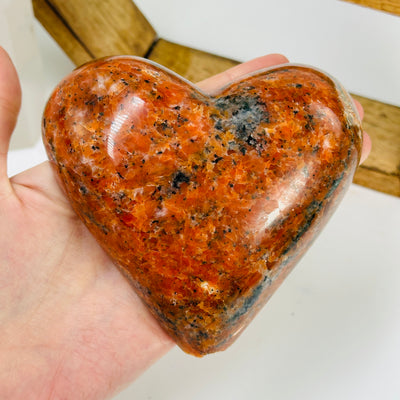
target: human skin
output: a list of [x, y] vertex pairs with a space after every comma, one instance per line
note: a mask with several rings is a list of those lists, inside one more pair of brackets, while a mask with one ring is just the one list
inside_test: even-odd
[[[62, 191], [48, 161], [8, 179], [6, 165], [9, 141], [16, 122], [20, 105], [21, 93], [17, 74], [7, 53], [0, 47], [0, 347], [0, 399], [46, 399], [108, 399], [127, 385], [172, 348], [174, 344], [159, 326], [138, 298], [128, 282], [121, 274], [74, 213]], [[234, 80], [255, 70], [287, 62], [286, 58], [280, 55], [268, 55], [240, 65], [198, 84], [203, 91], [210, 93]], [[370, 148], [370, 139], [365, 134], [362, 161], [366, 158]], [[360, 115], [363, 109], [358, 105]]]

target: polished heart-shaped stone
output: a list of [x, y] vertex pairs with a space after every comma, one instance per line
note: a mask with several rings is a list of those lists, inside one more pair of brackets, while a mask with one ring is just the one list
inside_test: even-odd
[[130, 280], [135, 290], [158, 321], [185, 352], [200, 355], [225, 349], [249, 323], [294, 266], [326, 222], [350, 183], [359, 159], [361, 144], [361, 125], [349, 96], [333, 79], [320, 72], [305, 66], [285, 65], [257, 72], [224, 88], [211, 97], [173, 73], [146, 60], [125, 56], [99, 60], [83, 66], [64, 79], [54, 91], [45, 109], [43, 121], [43, 135], [48, 154], [56, 169], [63, 187], [74, 209], [100, 244]]

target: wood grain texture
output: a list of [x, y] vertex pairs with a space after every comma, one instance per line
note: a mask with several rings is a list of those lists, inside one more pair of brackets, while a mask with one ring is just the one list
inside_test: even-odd
[[130, 0], [87, 0], [83, 1], [79, 0], [47, 0], [56, 11], [60, 17], [61, 21], [69, 28], [91, 54], [96, 58], [112, 55], [129, 54], [140, 56], [144, 56], [152, 45], [156, 37], [155, 31], [134, 3]]
[[353, 95], [363, 106], [365, 113], [363, 124], [363, 128], [367, 131], [371, 138], [372, 142], [372, 150], [368, 159], [358, 169], [355, 176], [354, 182], [392, 195], [400, 196], [400, 108], [392, 105], [387, 104], [359, 96]]
[[38, 20], [53, 38], [65, 52], [69, 58], [73, 61], [75, 65], [80, 65], [93, 59], [93, 55], [89, 52], [71, 30], [66, 26], [64, 22], [60, 20], [60, 16], [55, 11], [46, 0], [32, 0], [33, 11], [35, 16]]
[[160, 39], [156, 42], [149, 55], [148, 58], [170, 69], [189, 80], [193, 82], [200, 81], [230, 68], [239, 63], [236, 61], [205, 52]]
[[400, 197], [400, 180], [399, 176], [393, 175], [384, 174], [378, 170], [370, 169], [364, 166], [360, 166], [357, 170], [353, 182], [362, 186], [394, 196]]
[[396, 15], [400, 15], [400, 0], [343, 0], [353, 3], [382, 11], [390, 13]]

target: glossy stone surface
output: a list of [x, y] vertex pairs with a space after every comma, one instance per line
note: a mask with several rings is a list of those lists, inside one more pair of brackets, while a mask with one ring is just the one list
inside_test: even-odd
[[156, 318], [183, 350], [196, 356], [225, 349], [248, 324], [288, 274], [326, 222], [350, 183], [359, 159], [361, 144], [361, 125], [347, 94], [329, 77], [308, 67], [288, 65], [258, 72], [225, 88], [210, 98], [194, 86], [161, 67], [133, 57], [116, 57], [89, 63], [76, 70], [56, 88], [46, 107], [43, 122], [43, 135], [47, 150], [74, 209], [116, 264], [129, 278], [134, 288]]

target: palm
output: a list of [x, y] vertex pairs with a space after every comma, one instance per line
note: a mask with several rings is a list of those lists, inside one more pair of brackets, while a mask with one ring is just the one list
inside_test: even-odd
[[[1, 300], [0, 321], [2, 328], [1, 354], [5, 355], [5, 370], [17, 367], [20, 375], [13, 374], [14, 382], [5, 376], [0, 376], [0, 385], [7, 383], [9, 399], [25, 398], [27, 392], [42, 392], [44, 398], [58, 398], [68, 391], [72, 398], [101, 398], [133, 379], [143, 367], [141, 363], [143, 350], [151, 353], [150, 362], [169, 348], [170, 341], [140, 303], [127, 283], [72, 211], [54, 179], [49, 163], [45, 163], [12, 179], [12, 191], [0, 200], [2, 224], [0, 228], [1, 242], [0, 264], [13, 266], [0, 271]], [[32, 368], [31, 362], [39, 366], [40, 375], [32, 374], [27, 375], [23, 368]], [[71, 380], [74, 384], [75, 394], [71, 393]], [[16, 360], [21, 360], [21, 364], [13, 367]], [[12, 392], [17, 388], [21, 392]], [[32, 360], [25, 358], [32, 355]]]

